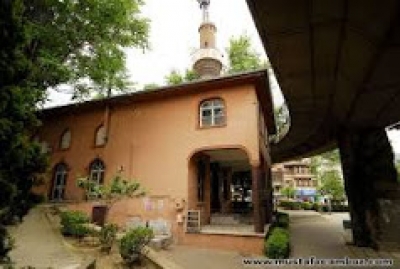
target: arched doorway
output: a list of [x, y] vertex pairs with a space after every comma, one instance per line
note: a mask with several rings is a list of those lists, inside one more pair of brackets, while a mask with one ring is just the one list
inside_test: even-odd
[[[253, 185], [254, 177], [254, 168], [251, 164], [247, 153], [244, 149], [238, 148], [218, 148], [216, 149], [206, 149], [198, 151], [190, 158], [189, 167], [189, 209], [194, 210], [200, 210], [202, 229], [206, 229], [208, 225], [215, 227], [218, 226], [240, 226], [247, 225], [250, 232], [255, 224], [254, 213], [259, 211], [260, 204], [255, 205]], [[254, 207], [258, 207], [256, 211], [254, 211]]]

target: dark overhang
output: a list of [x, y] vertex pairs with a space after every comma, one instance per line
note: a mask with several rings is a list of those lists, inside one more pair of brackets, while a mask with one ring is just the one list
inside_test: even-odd
[[291, 127], [287, 135], [277, 144], [272, 146], [271, 153], [274, 161], [278, 162], [298, 157], [309, 156], [336, 147], [336, 137], [347, 129], [383, 128], [398, 122], [400, 117], [400, 1], [394, 0], [278, 0], [247, 0], [255, 23], [287, 103], [291, 118]]

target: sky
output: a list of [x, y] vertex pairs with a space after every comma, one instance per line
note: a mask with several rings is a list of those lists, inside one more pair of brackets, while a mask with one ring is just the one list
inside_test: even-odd
[[[126, 49], [127, 67], [131, 81], [137, 84], [136, 89], [142, 89], [143, 85], [153, 83], [161, 85], [165, 84], [164, 77], [174, 69], [182, 72], [192, 66], [191, 56], [195, 49], [199, 47], [199, 39], [198, 28], [201, 22], [202, 16], [197, 0], [171, 0], [167, 1], [153, 0], [145, 0], [145, 4], [142, 8], [142, 15], [151, 20], [149, 37], [150, 49], [145, 51], [138, 49]], [[230, 38], [246, 34], [250, 37], [254, 48], [262, 57], [267, 58], [245, 0], [211, 0], [210, 9], [210, 20], [214, 22], [217, 27], [217, 47], [224, 53]], [[47, 106], [52, 106], [64, 104], [70, 101], [71, 96], [68, 94], [51, 91]], [[400, 155], [400, 131], [393, 131], [389, 133], [389, 138], [395, 151]], [[275, 104], [281, 104], [283, 101], [278, 84], [273, 77], [271, 84], [272, 92]]]
[[[198, 29], [202, 19], [202, 14], [197, 0], [171, 0], [167, 1], [153, 0], [145, 0], [145, 4], [142, 8], [142, 15], [151, 20], [149, 37], [150, 49], [144, 52], [140, 49], [126, 49], [127, 62], [127, 66], [131, 81], [136, 83], [137, 89], [141, 89], [145, 84], [154, 83], [161, 85], [165, 84], [164, 78], [171, 70], [175, 69], [182, 72], [193, 65], [191, 56], [195, 49], [199, 47], [199, 36]], [[237, 37], [244, 33], [250, 36], [254, 49], [259, 53], [261, 57], [266, 58], [262, 45], [245, 0], [211, 0], [210, 9], [210, 20], [214, 22], [217, 27], [217, 33], [216, 40], [218, 49], [224, 52], [229, 43], [230, 37]], [[63, 93], [58, 94], [53, 91], [50, 95], [51, 101], [47, 104], [52, 106], [67, 103], [70, 99], [70, 95]], [[279, 89], [275, 89], [274, 92], [277, 102], [282, 103], [282, 97], [280, 97]], [[276, 82], [273, 86], [277, 87]]]

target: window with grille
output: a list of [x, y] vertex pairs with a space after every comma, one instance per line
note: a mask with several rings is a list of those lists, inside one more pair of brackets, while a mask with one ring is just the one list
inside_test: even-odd
[[207, 127], [220, 126], [225, 125], [226, 121], [225, 105], [223, 100], [219, 98], [215, 98], [217, 99], [212, 99], [203, 101], [200, 105], [200, 127]]
[[105, 165], [104, 164], [100, 159], [95, 159], [90, 165], [90, 170], [89, 179], [93, 181], [94, 183], [98, 184], [102, 184], [104, 180]]
[[51, 200], [63, 200], [64, 198], [65, 188], [68, 174], [68, 170], [66, 164], [62, 163], [60, 163], [55, 166], [54, 171], [53, 179], [53, 183], [51, 195]]

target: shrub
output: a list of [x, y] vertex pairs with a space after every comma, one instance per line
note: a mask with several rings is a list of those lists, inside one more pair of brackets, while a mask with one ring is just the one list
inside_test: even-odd
[[276, 227], [287, 228], [289, 227], [289, 215], [287, 213], [279, 212], [277, 213], [276, 222]]
[[313, 204], [309, 202], [302, 202], [301, 205], [302, 209], [307, 210], [311, 210], [313, 208]]
[[285, 209], [292, 210], [297, 210], [301, 209], [301, 202], [285, 200], [281, 200], [279, 204], [279, 206], [280, 206]]
[[322, 209], [320, 204], [316, 202], [315, 201], [312, 205], [312, 210], [314, 210], [318, 212], [322, 210], [320, 209]]
[[119, 245], [119, 249], [121, 256], [127, 264], [132, 264], [138, 261], [140, 257], [142, 249], [147, 245], [148, 245], [151, 240], [154, 236], [152, 228], [142, 227], [138, 227], [128, 231], [122, 238]]
[[287, 229], [277, 227], [275, 228], [274, 228], [271, 234], [267, 240], [265, 242], [265, 247], [264, 251], [266, 255], [270, 258], [274, 259], [285, 258], [289, 258], [290, 248], [289, 233]]
[[118, 230], [118, 226], [115, 224], [106, 224], [101, 230], [99, 234], [99, 240], [101, 245], [101, 249], [103, 252], [110, 253], [112, 246], [116, 238], [116, 235]]
[[347, 205], [335, 204], [333, 205], [332, 206], [332, 212], [348, 212], [349, 210], [349, 209]]
[[270, 225], [268, 230], [265, 236], [265, 240], [267, 240], [270, 236], [275, 228], [277, 227], [287, 229], [289, 226], [289, 215], [286, 213], [280, 212], [276, 212], [275, 215], [275, 217], [273, 221]]
[[61, 213], [62, 234], [68, 236], [72, 236], [80, 238], [86, 235], [90, 232], [90, 229], [83, 224], [89, 223], [89, 218], [85, 213], [78, 211], [65, 211]]

